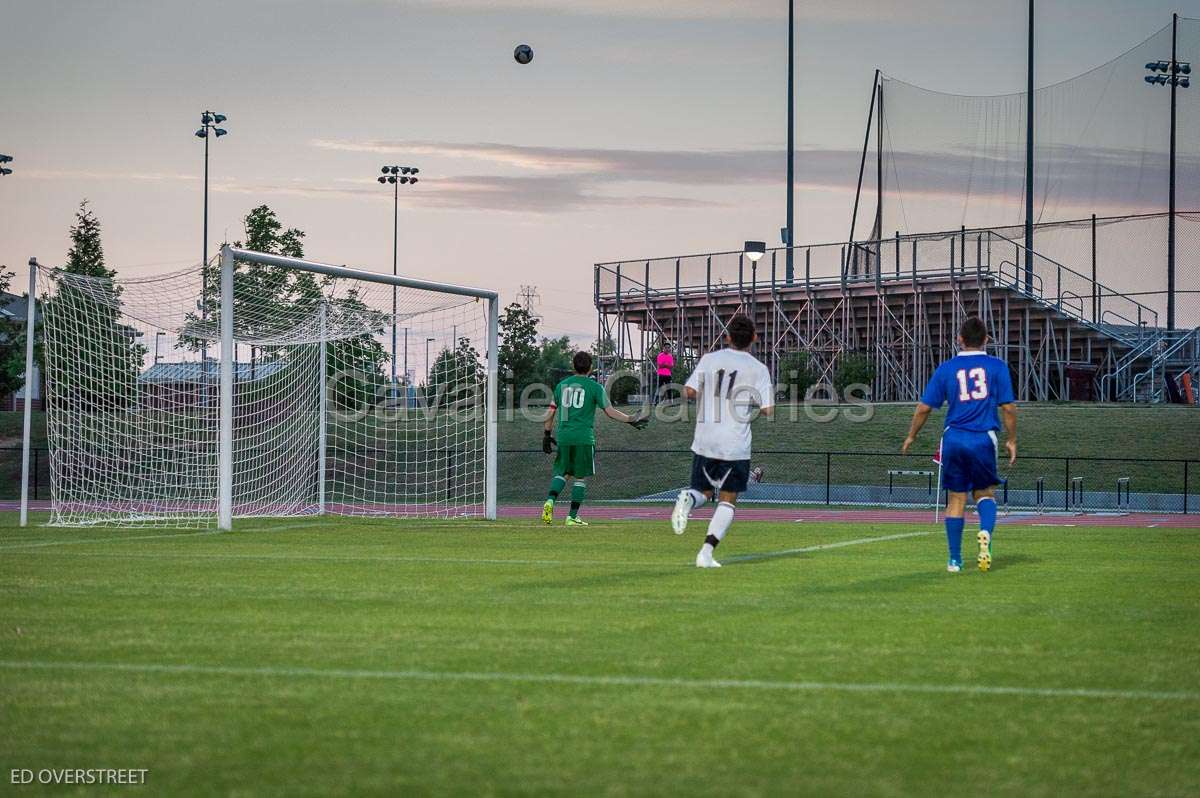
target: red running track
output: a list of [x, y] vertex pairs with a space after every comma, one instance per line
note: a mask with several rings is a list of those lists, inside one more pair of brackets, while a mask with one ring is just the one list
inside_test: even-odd
[[[772, 507], [758, 505], [744, 505], [737, 508], [738, 521], [756, 520], [769, 521], [933, 524], [933, 510], [871, 509], [829, 510], [825, 509]], [[1043, 514], [1016, 512], [1000, 516], [1001, 523], [1037, 526], [1086, 526], [1200, 528], [1200, 515], [1133, 513], [1115, 515], [1107, 514]], [[668, 523], [671, 507], [664, 505], [586, 505], [582, 514], [585, 518], [598, 518], [616, 520], [660, 520]], [[499, 508], [500, 516], [506, 518], [540, 518], [541, 508], [539, 504], [535, 507], [506, 506]], [[712, 515], [712, 507], [701, 507], [692, 517], [707, 520]]]
[[[736, 513], [739, 521], [883, 523], [933, 524], [932, 510], [882, 509], [852, 509], [842, 510], [751, 505], [742, 505]], [[1098, 526], [1150, 528], [1155, 527], [1200, 529], [1200, 515], [1147, 513], [1109, 514], [1070, 514], [1062, 513], [1044, 514], [1015, 512], [1009, 516], [1001, 515], [1001, 522], [1010, 525], [1049, 526]], [[668, 521], [671, 507], [665, 504], [645, 505], [640, 504], [616, 505], [588, 504], [583, 514], [585, 518], [616, 520]], [[541, 505], [502, 505], [498, 511], [501, 518], [540, 520]], [[49, 501], [30, 501], [30, 510], [49, 510]], [[0, 510], [14, 511], [20, 509], [17, 501], [1, 501]], [[711, 517], [711, 507], [703, 507], [693, 517], [706, 520]]]

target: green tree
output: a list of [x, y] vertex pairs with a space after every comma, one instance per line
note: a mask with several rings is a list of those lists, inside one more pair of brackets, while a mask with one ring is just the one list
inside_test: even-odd
[[543, 338], [538, 351], [538, 359], [536, 367], [537, 381], [553, 388], [558, 382], [573, 373], [573, 363], [574, 349], [568, 336], [564, 336], [557, 338]]
[[501, 388], [504, 400], [508, 402], [510, 390], [517, 397], [526, 386], [536, 382], [538, 378], [537, 371], [540, 354], [538, 343], [537, 321], [526, 308], [515, 302], [505, 307], [499, 322], [500, 344], [498, 350], [498, 360], [501, 376]]
[[810, 354], [804, 351], [795, 351], [784, 354], [778, 362], [779, 380], [777, 388], [788, 400], [803, 401], [809, 388], [816, 382], [817, 377], [813, 369]]
[[454, 349], [444, 348], [439, 352], [430, 369], [429, 381], [425, 388], [426, 401], [431, 406], [465, 409], [470, 405], [484, 401], [483, 388], [486, 382], [486, 371], [479, 354], [468, 337], [460, 337]]
[[136, 395], [136, 380], [147, 350], [138, 340], [140, 333], [136, 328], [121, 322], [121, 289], [110, 282], [117, 272], [106, 267], [102, 246], [100, 222], [84, 200], [77, 211], [75, 224], [70, 228], [71, 245], [66, 262], [57, 272], [59, 282], [57, 293], [46, 309], [47, 315], [59, 314], [63, 321], [74, 325], [71, 352], [62, 352], [57, 362], [50, 365], [61, 394], [76, 396], [91, 404], [123, 404]]
[[[313, 273], [253, 262], [235, 263], [234, 283], [235, 333], [239, 339], [270, 339], [311, 318], [323, 298], [323, 289], [330, 283]], [[297, 258], [303, 258], [304, 232], [296, 228], [284, 228], [274, 211], [264, 204], [252, 209], [244, 218], [245, 240], [233, 243], [237, 248]], [[204, 264], [202, 277], [204, 288], [200, 312], [189, 314], [187, 325], [193, 333], [181, 337], [181, 342], [194, 351], [216, 344], [220, 336], [220, 267]], [[284, 350], [277, 346], [258, 347], [259, 358], [268, 362], [282, 356]]]
[[[352, 288], [343, 295], [327, 299], [326, 312], [326, 329], [331, 338], [326, 344], [327, 377], [334, 391], [331, 398], [339, 407], [348, 408], [371, 402], [382, 393], [380, 389], [388, 382], [385, 367], [389, 359], [389, 354], [379, 339], [389, 325], [389, 315], [371, 308], [363, 301], [357, 288]], [[346, 338], [336, 336], [336, 330], [366, 328], [369, 332]]]
[[[0, 319], [0, 396], [16, 392], [24, 385], [26, 328], [24, 320], [15, 320], [3, 315]], [[13, 275], [5, 266], [0, 266], [0, 292], [8, 292]], [[35, 356], [40, 364], [40, 346], [38, 346], [40, 335], [40, 317], [35, 332]], [[24, 307], [27, 296], [20, 301]]]
[[850, 385], [863, 384], [868, 387], [868, 395], [875, 376], [875, 366], [868, 356], [861, 354], [846, 354], [841, 357], [834, 375], [833, 384], [839, 398], [844, 398], [845, 389]]

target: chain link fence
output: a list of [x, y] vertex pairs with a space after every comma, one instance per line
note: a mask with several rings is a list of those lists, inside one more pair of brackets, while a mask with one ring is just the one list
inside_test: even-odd
[[[1011, 469], [1003, 461], [998, 469], [1004, 482], [998, 491], [998, 503], [1011, 509], [1051, 512], [1135, 512], [1190, 513], [1200, 511], [1200, 460], [1078, 457], [1022, 455]], [[752, 482], [740, 501], [774, 504], [862, 507], [932, 507], [939, 498], [938, 467], [927, 453], [905, 455], [894, 452], [793, 450], [755, 452], [752, 465], [762, 470], [762, 482]], [[590, 502], [669, 504], [689, 479], [692, 454], [689, 450], [597, 450], [595, 475], [588, 480]], [[498, 498], [501, 504], [529, 504], [544, 501], [553, 458], [536, 449], [504, 449], [499, 452]], [[0, 500], [20, 498], [21, 448], [0, 448]], [[30, 498], [50, 499], [49, 455], [45, 447], [31, 450]]]
[[[1200, 485], [1196, 484], [1200, 461], [1022, 455], [1013, 467], [1001, 462], [998, 503], [1011, 509], [1068, 512], [1154, 512], [1183, 513], [1200, 511]], [[939, 469], [928, 454], [905, 455], [894, 452], [804, 451], [756, 451], [751, 464], [763, 470], [762, 482], [752, 482], [740, 501], [779, 504], [878, 507], [931, 507], [939, 500]], [[689, 479], [692, 454], [686, 450], [610, 450], [596, 452], [596, 475], [587, 479], [589, 502], [669, 503]], [[499, 491], [501, 503], [537, 503], [545, 498], [552, 459], [540, 451], [507, 449], [499, 454]]]

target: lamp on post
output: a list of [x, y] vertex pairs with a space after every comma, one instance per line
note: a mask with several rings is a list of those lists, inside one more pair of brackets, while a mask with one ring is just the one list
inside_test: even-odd
[[[398, 276], [398, 190], [401, 185], [414, 185], [419, 181], [416, 176], [419, 172], [418, 167], [390, 165], [386, 165], [381, 168], [381, 174], [377, 179], [381, 185], [393, 185], [394, 211], [393, 252], [393, 276]], [[397, 288], [393, 285], [392, 292], [391, 379], [393, 392], [397, 385]]]
[[426, 381], [426, 392], [428, 393], [430, 386], [431, 372], [431, 368], [429, 344], [437, 339], [431, 337], [427, 337], [425, 340]]
[[1190, 88], [1191, 63], [1177, 61], [1177, 47], [1178, 15], [1174, 13], [1172, 27], [1172, 45], [1171, 60], [1146, 63], [1145, 67], [1151, 73], [1144, 77], [1145, 82], [1153, 86], [1157, 85], [1170, 86], [1169, 186], [1167, 260], [1167, 330], [1175, 330], [1175, 260], [1176, 241], [1175, 230], [1176, 204], [1176, 121], [1177, 117], [1176, 104], [1177, 88]]
[[[227, 135], [228, 131], [218, 126], [228, 120], [224, 114], [206, 110], [201, 113], [201, 127], [195, 131], [195, 136], [204, 140], [203, 218], [202, 230], [201, 297], [201, 316], [203, 321], [207, 323], [208, 313], [208, 228], [209, 206], [209, 140]], [[208, 346], [206, 337], [202, 352], [202, 373], [207, 375]]]

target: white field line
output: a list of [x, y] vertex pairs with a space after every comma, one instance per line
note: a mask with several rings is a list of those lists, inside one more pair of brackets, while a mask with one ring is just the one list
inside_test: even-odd
[[914, 532], [902, 533], [821, 544], [772, 552], [746, 554], [725, 558], [721, 561], [729, 564], [781, 557], [799, 554], [893, 540], [904, 539], [934, 534], [928, 530]]
[[[67, 556], [149, 559], [197, 559], [230, 560], [360, 562], [398, 562], [497, 565], [648, 567], [693, 567], [691, 563], [677, 563], [666, 561], [628, 561], [617, 558], [609, 560], [571, 560], [503, 558], [469, 558], [398, 555], [394, 556], [369, 556], [305, 554], [248, 554], [181, 551], [183, 552], [70, 552]], [[778, 551], [742, 555], [726, 558], [725, 562], [732, 564], [745, 561], [753, 561], [886, 541], [909, 538], [931, 534], [928, 530], [834, 542]], [[79, 542], [98, 542], [102, 541], [77, 540], [7, 546], [1, 546], [0, 550], [65, 544]], [[108, 540], [133, 540], [148, 537], [181, 537], [202, 534], [220, 534], [213, 531], [183, 535], [147, 536], [140, 538], [116, 538]]]
[[691, 690], [731, 689], [760, 691], [931, 694], [1176, 701], [1181, 700], [1200, 701], [1200, 692], [1129, 689], [1070, 688], [974, 684], [867, 683], [737, 679], [697, 679], [626, 675], [581, 675], [575, 674], [405, 670], [322, 669], [299, 667], [257, 667], [172, 664], [31, 661], [0, 660], [0, 668], [7, 670], [61, 670], [65, 671], [247, 677], [440, 682], [518, 683], [611, 687], [664, 687]]

